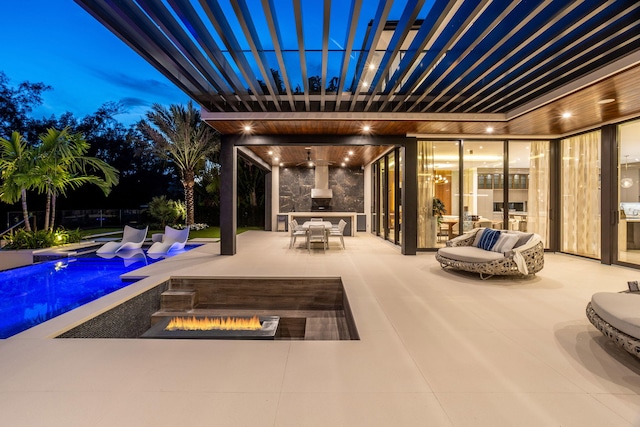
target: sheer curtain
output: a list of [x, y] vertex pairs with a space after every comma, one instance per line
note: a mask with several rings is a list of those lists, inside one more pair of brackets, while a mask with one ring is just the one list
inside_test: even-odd
[[529, 185], [527, 209], [528, 210], [527, 223], [527, 231], [539, 234], [544, 240], [545, 247], [548, 247], [549, 237], [549, 223], [548, 219], [550, 187], [549, 153], [550, 145], [549, 141], [531, 141], [530, 146], [529, 169]]
[[434, 167], [434, 143], [430, 141], [418, 141], [418, 163], [417, 167], [418, 175], [418, 223], [417, 227], [418, 233], [418, 248], [430, 248], [435, 246], [437, 234], [437, 220], [433, 215], [434, 179], [435, 172]]
[[599, 131], [588, 133], [562, 140], [562, 169], [561, 173], [562, 205], [562, 233], [561, 246], [563, 252], [596, 258], [600, 258], [601, 250], [600, 244], [601, 230], [600, 195], [600, 146], [601, 136]]

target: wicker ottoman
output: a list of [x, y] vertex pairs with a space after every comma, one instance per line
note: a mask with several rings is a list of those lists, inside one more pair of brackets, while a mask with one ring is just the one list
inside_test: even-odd
[[640, 359], [640, 318], [637, 313], [640, 313], [640, 295], [636, 293], [614, 293], [604, 292], [594, 294], [591, 301], [586, 308], [586, 315], [590, 322], [605, 336], [611, 340], [618, 346]]

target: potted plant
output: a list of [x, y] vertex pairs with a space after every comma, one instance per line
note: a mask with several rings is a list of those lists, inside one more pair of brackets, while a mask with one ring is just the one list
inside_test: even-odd
[[433, 201], [432, 212], [434, 217], [436, 217], [438, 226], [441, 224], [442, 218], [445, 213], [446, 215], [446, 209], [444, 204], [439, 198], [435, 197], [434, 196]]

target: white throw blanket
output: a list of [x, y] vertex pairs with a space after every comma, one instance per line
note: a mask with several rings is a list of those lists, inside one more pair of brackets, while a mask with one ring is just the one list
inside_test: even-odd
[[532, 248], [536, 246], [541, 240], [540, 235], [534, 234], [527, 243], [519, 247], [514, 249], [513, 259], [517, 266], [519, 272], [525, 275], [528, 275], [528, 268], [526, 264], [526, 260], [522, 254], [522, 252]]

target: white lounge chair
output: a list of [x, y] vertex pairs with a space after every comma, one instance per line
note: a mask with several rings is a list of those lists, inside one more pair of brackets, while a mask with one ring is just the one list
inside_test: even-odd
[[97, 255], [101, 258], [108, 259], [112, 259], [118, 257], [124, 260], [124, 266], [127, 267], [134, 264], [138, 262], [144, 262], [144, 264], [148, 264], [146, 255], [143, 250], [139, 248], [139, 249], [128, 250], [124, 250], [117, 253], [98, 253]]
[[162, 254], [170, 251], [183, 249], [189, 237], [189, 227], [180, 230], [167, 226], [166, 225], [164, 234], [161, 242], [155, 242], [147, 251], [148, 254]]
[[99, 254], [110, 253], [116, 253], [120, 251], [137, 249], [141, 248], [146, 238], [148, 227], [141, 229], [137, 229], [126, 225], [124, 228], [122, 241], [116, 242], [107, 242], [95, 252]]

